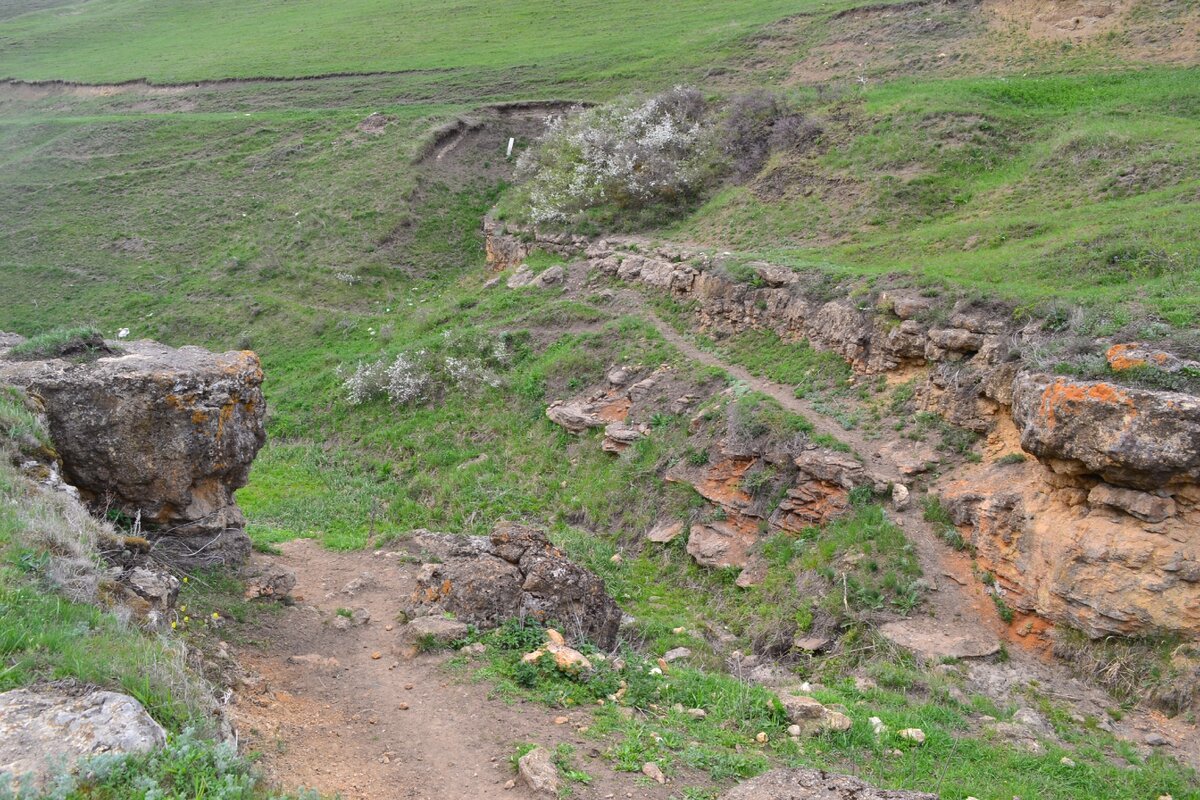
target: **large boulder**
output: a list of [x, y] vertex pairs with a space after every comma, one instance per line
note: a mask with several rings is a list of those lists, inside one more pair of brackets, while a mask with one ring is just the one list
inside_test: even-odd
[[798, 768], [773, 770], [738, 785], [722, 796], [723, 800], [937, 800], [937, 795], [921, 792], [879, 789], [854, 777], [820, 770]]
[[129, 696], [112, 692], [52, 688], [43, 690], [18, 689], [0, 694], [0, 794], [8, 787], [28, 786], [39, 789], [55, 776], [73, 768], [80, 759], [96, 756], [144, 753], [162, 747], [166, 741], [165, 731], [148, 714], [137, 700]]
[[411, 617], [450, 613], [459, 621], [491, 628], [511, 618], [530, 617], [541, 622], [555, 622], [574, 639], [585, 638], [606, 649], [615, 646], [622, 613], [617, 605], [607, 593], [602, 580], [592, 572], [571, 562], [539, 529], [501, 521], [489, 537], [469, 537], [423, 532], [413, 538], [413, 545], [438, 561], [424, 564], [405, 612]]
[[1059, 471], [1072, 470], [1097, 474], [1110, 484], [1154, 491], [1172, 483], [1194, 483], [1200, 481], [1200, 398], [1182, 393], [1133, 389], [1099, 381], [1081, 381], [1041, 374], [1020, 373], [1014, 381], [1012, 415], [1020, 434], [1022, 447]]
[[149, 340], [120, 344], [120, 352], [82, 364], [59, 359], [38, 362], [0, 362], [0, 382], [17, 383], [41, 401], [51, 438], [63, 464], [64, 475], [94, 510], [119, 514], [140, 525], [153, 543], [153, 558], [185, 569], [243, 562], [250, 549], [242, 514], [234, 500], [234, 491], [247, 483], [252, 460], [265, 442], [262, 372], [257, 355], [247, 351], [216, 354], [197, 347], [171, 348]]

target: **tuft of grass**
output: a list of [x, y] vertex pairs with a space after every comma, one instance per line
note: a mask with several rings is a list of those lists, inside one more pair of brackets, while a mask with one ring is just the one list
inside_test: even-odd
[[1193, 712], [1200, 707], [1200, 694], [1196, 690], [1192, 671], [1200, 659], [1200, 648], [1170, 636], [1153, 636], [1138, 638], [1106, 637], [1095, 641], [1079, 631], [1061, 627], [1055, 630], [1054, 653], [1070, 665], [1076, 673], [1103, 686], [1119, 703], [1130, 705], [1145, 701], [1172, 715]]
[[22, 391], [14, 387], [0, 386], [0, 450], [7, 448], [22, 455], [43, 460], [54, 457], [54, 450], [49, 435], [30, 401]]
[[32, 337], [8, 350], [7, 357], [12, 360], [32, 360], [62, 358], [85, 360], [114, 352], [106, 345], [100, 330], [91, 326], [75, 326], [77, 327], [60, 328]]
[[1006, 624], [1011, 624], [1015, 618], [1015, 614], [1013, 610], [998, 593], [993, 593], [992, 598], [998, 614], [1001, 620]]
[[807, 341], [785, 342], [775, 332], [751, 330], [736, 334], [723, 341], [719, 349], [724, 357], [747, 368], [754, 374], [767, 378], [774, 382], [795, 387], [795, 395], [801, 398], [844, 388], [852, 373], [850, 366], [840, 357], [833, 353], [815, 350]]
[[947, 510], [935, 495], [926, 495], [922, 502], [923, 506], [923, 519], [933, 525], [936, 535], [956, 550], [972, 552], [974, 547], [964, 538]]

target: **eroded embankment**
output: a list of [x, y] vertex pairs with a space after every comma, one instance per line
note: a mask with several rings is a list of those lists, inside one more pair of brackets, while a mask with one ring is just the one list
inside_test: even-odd
[[[597, 273], [669, 295], [687, 309], [694, 327], [720, 337], [756, 329], [839, 354], [860, 373], [911, 376], [918, 407], [987, 437], [980, 463], [963, 466], [931, 487], [977, 553], [980, 567], [994, 574], [1009, 605], [1097, 636], [1168, 631], [1194, 637], [1200, 625], [1200, 399], [1185, 393], [1133, 388], [1106, 380], [1081, 380], [1041, 372], [1022, 358], [1053, 336], [1040, 321], [1019, 324], [1006, 306], [947, 301], [911, 288], [900, 287], [830, 298], [827, 287], [787, 268], [764, 263], [743, 264], [740, 280], [709, 254], [668, 247], [646, 250], [645, 244], [509, 230], [492, 220], [485, 224], [488, 264], [497, 271], [519, 264], [535, 247], [584, 260]], [[1097, 341], [1115, 376], [1130, 368], [1170, 370], [1192, 367], [1189, 362], [1137, 343]]]

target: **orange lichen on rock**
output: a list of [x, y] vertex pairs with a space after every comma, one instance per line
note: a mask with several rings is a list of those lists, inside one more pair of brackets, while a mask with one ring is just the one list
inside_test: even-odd
[[1138, 351], [1138, 345], [1133, 343], [1115, 344], [1106, 351], [1106, 358], [1110, 367], [1115, 371], [1119, 371], [1144, 366], [1148, 364], [1146, 360], [1130, 353]]
[[601, 406], [595, 413], [598, 418], [606, 422], [622, 422], [626, 420], [629, 414], [632, 404], [631, 398], [625, 396], [619, 396]]
[[693, 484], [698, 493], [707, 499], [727, 508], [743, 508], [752, 502], [752, 497], [740, 487], [742, 478], [754, 463], [754, 459], [727, 459], [711, 466], [706, 472], [703, 478]]
[[1075, 413], [1078, 405], [1090, 402], [1125, 406], [1127, 415], [1136, 416], [1137, 412], [1134, 402], [1129, 395], [1111, 384], [1102, 382], [1081, 384], [1072, 382], [1060, 377], [1047, 387], [1043, 393], [1040, 410], [1041, 415], [1047, 427], [1053, 428], [1057, 423], [1060, 415], [1065, 417]]

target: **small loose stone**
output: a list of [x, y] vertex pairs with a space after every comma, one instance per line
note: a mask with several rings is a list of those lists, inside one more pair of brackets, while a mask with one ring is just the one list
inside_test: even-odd
[[666, 778], [660, 767], [654, 762], [646, 762], [642, 767], [643, 774], [660, 784], [665, 784]]

